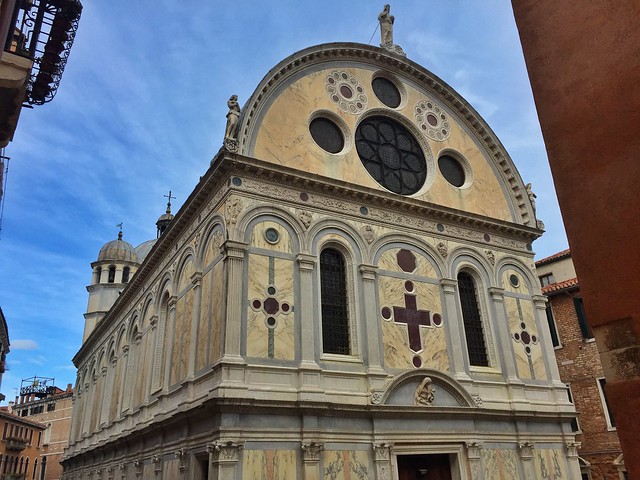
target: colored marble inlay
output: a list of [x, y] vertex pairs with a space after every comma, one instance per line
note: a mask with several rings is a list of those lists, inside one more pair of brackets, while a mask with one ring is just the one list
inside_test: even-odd
[[[420, 326], [431, 326], [432, 322], [429, 310], [418, 310], [416, 297], [415, 295], [405, 294], [405, 307], [393, 306], [393, 318], [396, 323], [402, 323], [407, 325], [409, 340], [409, 346], [412, 351], [417, 352], [422, 351], [422, 344], [420, 332]], [[384, 307], [381, 312], [384, 319], [389, 315], [390, 311], [389, 307]], [[442, 323], [441, 316], [440, 319], [440, 324]]]
[[397, 258], [398, 266], [405, 272], [411, 273], [411, 272], [415, 271], [416, 267], [417, 267], [415, 255], [410, 250], [402, 249], [397, 252]]

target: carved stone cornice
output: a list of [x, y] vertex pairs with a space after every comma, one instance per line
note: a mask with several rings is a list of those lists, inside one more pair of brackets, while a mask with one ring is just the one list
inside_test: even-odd
[[317, 262], [317, 257], [309, 254], [300, 253], [296, 256], [296, 260], [301, 270], [309, 271], [313, 271]]
[[439, 282], [445, 294], [454, 294], [456, 290], [457, 286], [457, 280], [448, 278], [440, 278]]
[[359, 265], [359, 270], [362, 275], [363, 280], [371, 281], [375, 281], [379, 267], [377, 266], [364, 264]]
[[488, 291], [493, 301], [498, 302], [502, 302], [504, 301], [504, 297], [505, 289], [496, 287], [490, 287], [489, 286]]

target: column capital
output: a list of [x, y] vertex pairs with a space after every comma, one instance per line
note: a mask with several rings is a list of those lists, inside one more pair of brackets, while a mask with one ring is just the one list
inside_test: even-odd
[[315, 463], [319, 462], [320, 458], [320, 452], [324, 450], [324, 444], [313, 442], [305, 443], [301, 443], [301, 448], [303, 452], [303, 461], [306, 463]]
[[362, 275], [363, 279], [364, 280], [375, 281], [379, 267], [374, 265], [364, 264], [359, 265], [359, 270]]
[[207, 449], [213, 456], [213, 461], [219, 463], [236, 463], [239, 459], [239, 452], [244, 446], [243, 444], [231, 441], [220, 442], [215, 441], [208, 445]]
[[439, 282], [445, 294], [454, 294], [458, 283], [457, 280], [448, 278], [440, 278]]
[[570, 441], [565, 443], [566, 452], [566, 456], [569, 458], [578, 458], [578, 449], [582, 446], [581, 442]]
[[173, 296], [170, 296], [167, 302], [167, 305], [169, 309], [175, 309], [177, 304], [178, 298], [176, 295], [171, 295]]
[[300, 269], [310, 271], [314, 269], [317, 262], [317, 257], [313, 255], [303, 253], [299, 253], [296, 257], [296, 261], [298, 262]]
[[150, 319], [150, 325], [152, 329], [154, 329], [158, 326], [157, 325], [159, 319], [158, 315], [153, 315]]
[[227, 257], [240, 260], [244, 259], [244, 255], [248, 247], [248, 243], [230, 240], [226, 240], [222, 245], [222, 249]]
[[490, 287], [489, 286], [488, 291], [491, 296], [492, 300], [500, 302], [504, 302], [504, 297], [505, 289], [497, 287]]
[[391, 444], [384, 443], [372, 444], [374, 452], [374, 460], [377, 462], [382, 462], [380, 461], [386, 462], [390, 460], [390, 457], [392, 448]]
[[468, 458], [471, 460], [479, 460], [481, 455], [481, 449], [483, 448], [482, 444], [481, 444], [477, 442], [466, 442], [465, 444], [467, 451]]
[[528, 442], [523, 442], [518, 445], [521, 460], [531, 460], [533, 457], [533, 452], [534, 446], [532, 443]]
[[537, 309], [545, 310], [547, 305], [548, 300], [546, 296], [542, 295], [532, 295], [532, 300], [534, 304]]

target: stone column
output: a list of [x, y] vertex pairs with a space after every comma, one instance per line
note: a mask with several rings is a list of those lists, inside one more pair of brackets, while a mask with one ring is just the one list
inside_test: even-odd
[[116, 266], [114, 279], [114, 283], [118, 284], [120, 283], [124, 283], [122, 282], [123, 276], [123, 266], [119, 265], [121, 266]]
[[466, 343], [463, 339], [464, 331], [464, 324], [462, 319], [459, 315], [458, 303], [456, 298], [457, 280], [446, 278], [440, 280], [440, 285], [443, 291], [445, 299], [444, 303], [443, 314], [445, 327], [450, 334], [452, 344], [450, 350], [452, 356], [453, 364], [451, 368], [454, 373], [455, 378], [459, 380], [470, 380], [466, 370], [465, 358], [463, 354]]
[[[546, 313], [547, 297], [540, 295], [533, 295], [532, 300], [535, 307], [536, 326], [542, 349], [546, 368], [550, 379], [556, 387], [560, 387], [564, 391], [566, 387], [560, 379], [559, 371], [555, 357], [555, 352], [547, 322]], [[566, 394], [563, 399], [566, 399]]]
[[374, 458], [376, 469], [376, 480], [391, 480], [392, 476], [391, 457], [391, 445], [383, 443], [378, 444], [373, 444]]
[[240, 353], [241, 337], [242, 315], [243, 307], [245, 304], [243, 296], [243, 274], [245, 253], [248, 245], [246, 243], [227, 240], [223, 245], [225, 256], [224, 261], [227, 278], [226, 307], [226, 316], [224, 324], [224, 349], [222, 359], [222, 363], [244, 363]]
[[239, 459], [239, 453], [244, 445], [231, 441], [224, 442], [213, 442], [208, 448], [210, 455], [210, 467], [209, 480], [236, 480], [237, 466]]
[[569, 478], [574, 479], [580, 479], [581, 475], [580, 466], [578, 458], [578, 450], [581, 446], [580, 442], [570, 441], [565, 444], [567, 462], [569, 465]]
[[[363, 334], [366, 335], [366, 344], [368, 359], [368, 373], [374, 375], [387, 376], [382, 367], [381, 329], [380, 324], [381, 318], [376, 300], [377, 296], [377, 276], [378, 266], [362, 264], [359, 268], [362, 277], [363, 293], [363, 297], [365, 300], [364, 311], [365, 321], [359, 323], [364, 326], [364, 330]], [[382, 387], [382, 381], [378, 382], [373, 381], [377, 384], [369, 386], [374, 389]]]
[[492, 301], [492, 308], [496, 322], [496, 330], [499, 336], [501, 347], [499, 350], [502, 351], [501, 360], [503, 371], [506, 375], [508, 383], [523, 383], [518, 377], [513, 353], [512, 338], [508, 327], [509, 323], [506, 313], [504, 302], [504, 289], [491, 286], [488, 290]]
[[301, 447], [303, 454], [303, 480], [320, 480], [320, 470], [319, 468], [320, 452], [324, 450], [324, 445], [314, 442], [302, 443]]
[[536, 480], [535, 464], [533, 460], [533, 453], [534, 445], [528, 442], [523, 442], [518, 445], [520, 457], [524, 472], [525, 476], [523, 480]]
[[[174, 342], [172, 341], [168, 341], [166, 351], [164, 348], [164, 341], [162, 348], [162, 354], [164, 361], [162, 366], [164, 369], [164, 379], [163, 386], [165, 391], [168, 391], [170, 384], [170, 374], [172, 357]], [[166, 333], [165, 337], [169, 339], [173, 339], [175, 335], [175, 326], [176, 318], [177, 300], [177, 296], [171, 296], [168, 301], [168, 317], [166, 320], [168, 323], [168, 328], [166, 328]]]
[[196, 357], [199, 331], [198, 331], [200, 315], [202, 292], [201, 284], [202, 280], [202, 272], [195, 272], [190, 279], [192, 283], [194, 292], [191, 327], [191, 338], [189, 355], [188, 359], [187, 376], [187, 380], [191, 380], [195, 377]]
[[475, 442], [466, 442], [467, 456], [471, 474], [471, 480], [481, 480], [481, 453], [482, 445]]

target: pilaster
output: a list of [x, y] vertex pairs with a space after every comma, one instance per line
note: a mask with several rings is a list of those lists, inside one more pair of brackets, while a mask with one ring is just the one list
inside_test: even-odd
[[[170, 373], [174, 342], [168, 340], [165, 344], [163, 340], [162, 352], [163, 360], [163, 389], [168, 392], [170, 385]], [[168, 298], [168, 327], [166, 330], [166, 339], [172, 339], [175, 337], [175, 327], [177, 303], [177, 298], [175, 295]], [[163, 348], [166, 344], [167, 349]]]
[[555, 357], [555, 353], [551, 336], [547, 323], [546, 315], [547, 297], [540, 295], [533, 295], [532, 300], [535, 308], [536, 324], [538, 336], [541, 340], [541, 345], [546, 366], [550, 380], [554, 383], [556, 387], [560, 387], [564, 390], [565, 386], [560, 378], [558, 366]]
[[224, 325], [224, 349], [222, 359], [222, 363], [244, 363], [240, 355], [242, 314], [242, 307], [245, 303], [243, 300], [243, 274], [245, 254], [248, 246], [247, 243], [228, 240], [223, 243], [224, 255], [224, 261], [227, 278], [226, 307], [226, 313]]
[[581, 446], [581, 442], [569, 441], [565, 443], [565, 447], [567, 462], [569, 465], [569, 469], [570, 473], [569, 478], [573, 478], [577, 479], [581, 478], [580, 464], [578, 458], [578, 450]]
[[239, 459], [239, 454], [244, 445], [231, 441], [224, 442], [214, 442], [208, 446], [209, 456], [210, 459], [209, 480], [236, 480], [237, 466]]
[[324, 445], [316, 442], [312, 442], [308, 443], [302, 443], [301, 447], [303, 454], [303, 463], [304, 475], [303, 480], [320, 480], [320, 470], [319, 468], [320, 452], [324, 450]]
[[470, 469], [471, 475], [471, 480], [481, 480], [481, 453], [482, 445], [476, 442], [468, 442], [465, 443], [467, 454], [467, 458], [469, 462]]
[[[364, 326], [364, 335], [366, 335], [366, 341], [368, 360], [368, 374], [386, 378], [386, 374], [382, 367], [382, 350], [381, 343], [382, 333], [380, 327], [380, 316], [376, 300], [377, 296], [377, 275], [378, 267], [373, 265], [361, 264], [359, 268], [362, 280], [363, 290], [363, 297], [365, 301], [364, 309], [365, 321], [360, 324]], [[378, 389], [382, 387], [382, 379], [378, 382], [371, 378], [369, 383], [373, 380], [374, 385], [370, 385], [370, 389]]]
[[201, 311], [202, 287], [201, 289], [202, 279], [202, 272], [197, 272], [192, 275], [191, 280], [194, 292], [193, 293], [194, 297], [192, 314], [191, 329], [190, 333], [191, 337], [188, 365], [187, 378], [192, 379], [195, 375], [196, 357], [198, 341], [198, 335], [199, 319]]
[[536, 480], [535, 464], [534, 466], [533, 455], [534, 445], [529, 442], [523, 442], [518, 445], [519, 454], [524, 472], [525, 476], [523, 480]]
[[383, 443], [373, 444], [374, 459], [376, 470], [376, 480], [391, 480], [391, 445]]
[[522, 381], [518, 378], [512, 344], [511, 335], [508, 326], [509, 325], [504, 303], [504, 289], [491, 286], [488, 290], [492, 301], [492, 308], [495, 316], [498, 334], [502, 348], [498, 349], [502, 352], [501, 359], [504, 373], [505, 373], [509, 383], [522, 383]]
[[465, 380], [469, 381], [470, 378], [467, 372], [465, 358], [463, 353], [466, 349], [466, 341], [463, 341], [464, 324], [462, 319], [459, 314], [458, 303], [456, 298], [457, 280], [446, 278], [440, 279], [440, 285], [444, 294], [445, 301], [444, 310], [446, 314], [445, 320], [449, 326], [448, 330], [452, 343], [451, 347], [452, 363], [451, 368], [456, 379], [464, 381]]
[[299, 293], [297, 309], [297, 318], [300, 323], [301, 336], [300, 353], [301, 358], [300, 369], [300, 400], [309, 400], [308, 396], [323, 392], [320, 386], [320, 368], [315, 361], [315, 342], [317, 329], [315, 323], [313, 285], [313, 276], [317, 262], [317, 257], [307, 254], [298, 254], [296, 258], [299, 271]]

